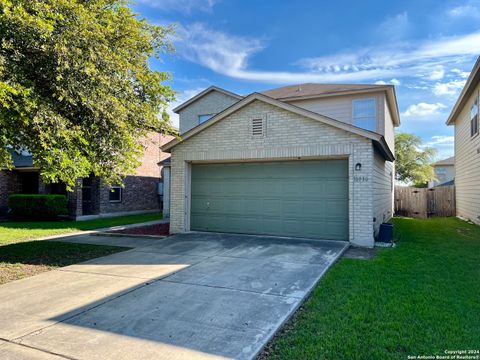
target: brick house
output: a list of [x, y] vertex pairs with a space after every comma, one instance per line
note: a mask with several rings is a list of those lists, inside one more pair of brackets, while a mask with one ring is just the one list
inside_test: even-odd
[[394, 127], [401, 125], [394, 87], [389, 85], [342, 84], [300, 84], [242, 96], [213, 86], [203, 91], [175, 109], [180, 118], [180, 139], [174, 139], [161, 148], [171, 154], [170, 175], [171, 183], [169, 191], [170, 231], [175, 234], [192, 230], [256, 234], [349, 241], [358, 246], [372, 247], [381, 223], [389, 220], [393, 215], [394, 153]]
[[161, 178], [161, 167], [159, 163], [170, 155], [162, 152], [159, 148], [173, 137], [152, 133], [145, 143], [145, 150], [141, 164], [135, 174], [129, 175], [124, 179], [124, 188], [117, 186], [109, 187], [102, 183], [102, 179], [94, 176], [77, 180], [77, 184], [72, 192], [67, 192], [64, 184], [45, 184], [41, 180], [38, 168], [34, 167], [32, 157], [27, 154], [19, 154], [13, 151], [14, 170], [0, 170], [0, 214], [8, 212], [8, 196], [13, 193], [36, 194], [65, 194], [68, 199], [69, 216], [76, 219], [85, 219], [99, 217], [160, 211], [162, 207], [162, 197], [159, 193]]

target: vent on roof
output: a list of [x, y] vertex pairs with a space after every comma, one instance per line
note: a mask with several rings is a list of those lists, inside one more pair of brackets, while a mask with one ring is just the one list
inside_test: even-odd
[[257, 137], [263, 137], [265, 132], [265, 123], [263, 118], [256, 118], [251, 120], [251, 132], [252, 136]]

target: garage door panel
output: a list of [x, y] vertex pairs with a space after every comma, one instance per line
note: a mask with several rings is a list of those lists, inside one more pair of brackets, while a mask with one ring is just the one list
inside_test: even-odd
[[214, 164], [192, 165], [191, 230], [216, 231], [318, 238], [348, 240], [348, 168], [346, 160], [328, 160], [324, 161], [299, 161], [260, 163]]

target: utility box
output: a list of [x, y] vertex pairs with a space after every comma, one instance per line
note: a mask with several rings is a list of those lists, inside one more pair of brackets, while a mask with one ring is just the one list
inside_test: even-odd
[[386, 223], [382, 223], [379, 230], [377, 242], [387, 243], [392, 243], [393, 241], [393, 224]]

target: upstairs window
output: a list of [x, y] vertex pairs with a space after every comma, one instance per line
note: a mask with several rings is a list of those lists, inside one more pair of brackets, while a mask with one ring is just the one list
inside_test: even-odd
[[477, 97], [474, 102], [471, 108], [470, 117], [470, 122], [471, 138], [479, 133], [479, 124], [478, 113], [479, 108], [478, 97]]
[[371, 131], [377, 131], [376, 120], [376, 102], [374, 98], [368, 98], [366, 99], [359, 99], [353, 100], [353, 107], [352, 122], [355, 126]]
[[122, 188], [119, 186], [112, 186], [109, 191], [109, 202], [121, 202], [122, 200]]
[[204, 115], [199, 115], [198, 118], [199, 124], [201, 124], [205, 122], [214, 116], [216, 114], [202, 114]]

